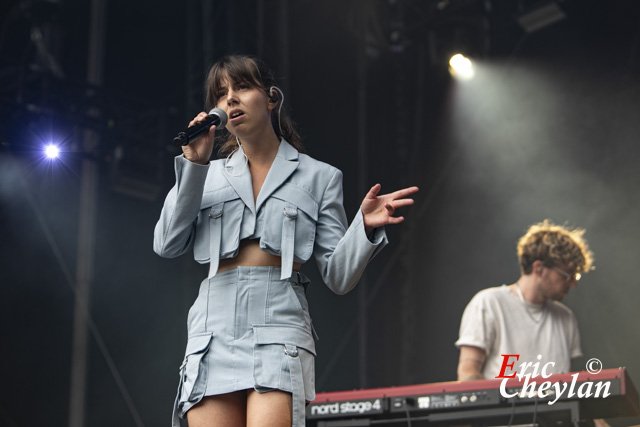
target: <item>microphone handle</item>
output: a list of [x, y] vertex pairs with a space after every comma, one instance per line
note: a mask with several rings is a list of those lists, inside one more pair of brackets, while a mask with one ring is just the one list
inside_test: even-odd
[[184, 146], [187, 145], [200, 135], [208, 131], [212, 125], [219, 125], [222, 119], [217, 115], [209, 115], [201, 122], [196, 124], [189, 127], [183, 131], [179, 133], [173, 140], [176, 145], [180, 145]]

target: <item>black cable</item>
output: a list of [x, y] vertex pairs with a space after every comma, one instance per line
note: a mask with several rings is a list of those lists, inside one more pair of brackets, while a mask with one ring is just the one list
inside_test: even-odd
[[508, 424], [508, 427], [511, 427], [514, 419], [515, 413], [515, 400], [516, 399], [512, 398], [512, 405], [510, 417]]
[[412, 426], [411, 417], [406, 399], [403, 399], [404, 406], [407, 419], [407, 426], [410, 427]]

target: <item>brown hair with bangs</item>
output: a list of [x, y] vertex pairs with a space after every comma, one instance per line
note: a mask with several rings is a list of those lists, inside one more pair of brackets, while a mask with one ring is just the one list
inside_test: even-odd
[[520, 266], [524, 274], [531, 274], [534, 261], [539, 260], [547, 267], [561, 266], [583, 274], [593, 269], [593, 255], [583, 237], [585, 230], [578, 228], [572, 229], [554, 224], [550, 220], [546, 219], [541, 222], [530, 226], [526, 233], [518, 241], [517, 250]]
[[[206, 100], [207, 108], [211, 109], [217, 105], [219, 91], [224, 79], [229, 78], [234, 85], [244, 83], [255, 88], [263, 90], [269, 95], [270, 88], [277, 85], [275, 75], [264, 62], [252, 56], [244, 55], [230, 55], [222, 58], [210, 68], [205, 84]], [[283, 106], [277, 105], [271, 112], [271, 124], [278, 138], [283, 138], [299, 151], [305, 152], [299, 135], [292, 120], [291, 120]], [[227, 132], [220, 137], [224, 140], [218, 152], [219, 157], [226, 155], [235, 149], [237, 144], [235, 136]], [[279, 104], [283, 101], [279, 93]]]

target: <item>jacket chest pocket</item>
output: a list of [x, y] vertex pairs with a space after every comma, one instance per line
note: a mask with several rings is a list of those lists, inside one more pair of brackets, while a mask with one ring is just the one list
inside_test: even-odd
[[262, 238], [262, 243], [276, 253], [280, 253], [283, 259], [284, 267], [288, 257], [299, 262], [303, 262], [309, 259], [313, 250], [318, 212], [318, 205], [310, 194], [301, 188], [286, 183], [278, 190], [272, 194], [265, 206], [266, 221]]
[[244, 203], [234, 191], [226, 191], [215, 198], [215, 202], [204, 203], [198, 218], [197, 230], [194, 245], [194, 258], [200, 263], [211, 262], [213, 272], [217, 271], [217, 260], [227, 257], [237, 252], [239, 245], [241, 227], [245, 207]]

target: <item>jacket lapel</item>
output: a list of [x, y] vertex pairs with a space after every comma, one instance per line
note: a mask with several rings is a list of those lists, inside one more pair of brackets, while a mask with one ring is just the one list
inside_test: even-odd
[[248, 208], [249, 207], [254, 214], [256, 212], [253, 194], [253, 189], [250, 171], [244, 155], [243, 148], [239, 147], [228, 160], [222, 168], [227, 169], [222, 174], [240, 197]]
[[282, 139], [276, 156], [272, 164], [258, 196], [255, 210], [258, 212], [261, 206], [270, 195], [283, 184], [286, 179], [295, 171], [299, 164], [298, 157], [299, 152], [286, 141]]

